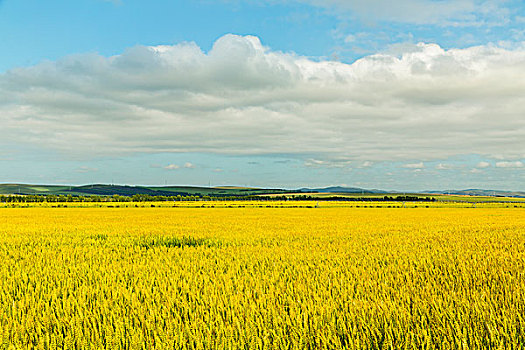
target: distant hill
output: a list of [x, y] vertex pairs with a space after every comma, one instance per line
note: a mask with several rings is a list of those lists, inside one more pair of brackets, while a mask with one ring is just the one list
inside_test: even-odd
[[[310, 194], [317, 193], [325, 195], [329, 194], [350, 195], [368, 195], [399, 194], [400, 192], [361, 188], [336, 186], [321, 188], [303, 188], [295, 190], [254, 188], [234, 186], [207, 187], [189, 186], [138, 186], [95, 184], [76, 186], [54, 185], [14, 184], [0, 184], [0, 195], [57, 195], [90, 196], [94, 195], [105, 196], [117, 195], [130, 196], [141, 194], [155, 196], [188, 196], [192, 195], [205, 196], [227, 196], [260, 195], [299, 194]], [[438, 195], [475, 196], [525, 198], [525, 192], [515, 191], [506, 191], [475, 189], [465, 190], [433, 191], [414, 192], [406, 194]]]
[[[443, 191], [439, 190], [433, 191], [428, 191], [406, 192], [413, 194], [455, 195], [464, 196], [473, 196], [496, 197], [504, 197], [525, 198], [525, 192], [517, 191], [487, 190], [481, 189], [468, 189], [464, 190], [451, 190]], [[335, 187], [317, 188], [302, 188], [298, 191], [306, 193], [322, 193], [355, 194], [397, 194], [401, 192], [397, 191], [388, 191], [376, 189], [366, 189], [350, 187], [333, 186]]]
[[421, 193], [434, 194], [446, 194], [451, 195], [470, 196], [507, 197], [521, 198], [525, 198], [525, 192], [519, 191], [510, 191], [494, 190], [472, 189], [468, 189], [466, 190], [459, 190], [437, 191], [426, 191]]
[[303, 188], [298, 191], [304, 192], [313, 193], [345, 193], [368, 194], [379, 194], [392, 193], [392, 191], [388, 191], [372, 189], [366, 189], [351, 187], [332, 186], [334, 187], [318, 188], [311, 189], [307, 188]]
[[113, 195], [130, 196], [138, 194], [142, 194], [154, 196], [175, 196], [179, 195], [183, 196], [196, 195], [203, 196], [207, 195], [212, 196], [227, 196], [250, 195], [278, 194], [288, 192], [281, 189], [262, 189], [228, 186], [230, 187], [204, 187], [182, 186], [127, 186], [117, 185], [95, 184], [79, 186], [38, 185], [28, 184], [0, 184], [0, 195], [60, 195], [87, 196], [94, 195], [109, 196]]

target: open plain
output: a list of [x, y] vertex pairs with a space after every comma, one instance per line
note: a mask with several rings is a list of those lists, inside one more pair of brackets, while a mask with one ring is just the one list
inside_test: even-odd
[[522, 349], [525, 342], [525, 219], [523, 208], [448, 208], [444, 206], [433, 208], [316, 208], [307, 203], [301, 208], [158, 208], [0, 208], [0, 348], [10, 349], [296, 349]]

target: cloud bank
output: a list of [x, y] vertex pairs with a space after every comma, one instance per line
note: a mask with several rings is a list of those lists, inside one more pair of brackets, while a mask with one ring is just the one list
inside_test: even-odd
[[400, 54], [379, 54], [366, 57], [351, 64], [326, 61], [319, 62], [292, 54], [276, 52], [262, 45], [258, 37], [227, 35], [217, 40], [207, 54], [192, 42], [172, 46], [134, 47], [120, 55], [107, 58], [96, 54], [73, 55], [54, 62], [45, 62], [31, 67], [14, 69], [0, 75], [0, 122], [3, 136], [0, 152], [22, 145], [31, 145], [75, 155], [103, 155], [168, 152], [201, 152], [238, 155], [293, 154], [325, 159], [373, 161], [395, 160], [400, 161], [442, 159], [460, 154], [477, 154], [512, 161], [525, 159], [525, 45], [509, 50], [493, 46], [446, 50], [432, 44], [420, 44], [407, 48]]

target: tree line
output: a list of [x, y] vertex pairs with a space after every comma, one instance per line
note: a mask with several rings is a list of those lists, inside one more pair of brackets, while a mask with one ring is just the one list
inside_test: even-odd
[[124, 196], [120, 195], [104, 196], [97, 195], [89, 196], [57, 195], [0, 195], [0, 203], [37, 203], [46, 202], [50, 203], [79, 202], [83, 203], [94, 202], [156, 202], [179, 201], [237, 201], [241, 200], [286, 201], [299, 201], [303, 200], [314, 201], [348, 201], [371, 202], [386, 201], [409, 202], [433, 202], [437, 200], [432, 197], [404, 196], [364, 197], [346, 197], [340, 196], [320, 197], [309, 195], [285, 196], [263, 196], [251, 195], [219, 196], [197, 195], [155, 196], [144, 194], [136, 194], [132, 196]]

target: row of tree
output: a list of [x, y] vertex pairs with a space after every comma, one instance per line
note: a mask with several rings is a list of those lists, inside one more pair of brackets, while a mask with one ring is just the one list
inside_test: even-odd
[[176, 195], [178, 196], [155, 196], [139, 194], [140, 195], [128, 196], [115, 195], [111, 196], [77, 196], [67, 195], [69, 196], [61, 195], [0, 195], [0, 202], [5, 203], [31, 203], [46, 202], [50, 203], [79, 202], [149, 202], [157, 201], [155, 202], [170, 201], [194, 201], [204, 199], [204, 197], [190, 195], [186, 196]]
[[284, 201], [289, 200], [298, 200], [321, 201], [348, 201], [371, 202], [395, 201], [398, 202], [434, 202], [437, 200], [433, 197], [403, 196], [399, 196], [369, 197], [356, 197], [334, 196], [328, 196], [318, 197], [314, 195], [297, 195], [292, 197], [282, 196], [261, 196], [255, 197], [259, 199], [276, 200]]
[[178, 201], [205, 201], [216, 200], [225, 201], [248, 200], [283, 201], [296, 201], [300, 200], [319, 201], [355, 201], [366, 202], [389, 201], [415, 202], [416, 201], [433, 202], [437, 199], [430, 197], [404, 196], [364, 197], [344, 197], [340, 196], [324, 197], [318, 197], [310, 195], [284, 196], [261, 196], [249, 195], [227, 196], [175, 195], [177, 196], [155, 196], [144, 194], [136, 194], [132, 196], [123, 196], [119, 195], [105, 196], [42, 195], [0, 195], [0, 203], [31, 203], [46, 202], [50, 203], [77, 202], [155, 202]]

